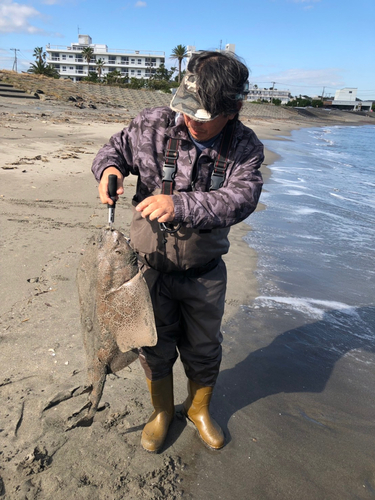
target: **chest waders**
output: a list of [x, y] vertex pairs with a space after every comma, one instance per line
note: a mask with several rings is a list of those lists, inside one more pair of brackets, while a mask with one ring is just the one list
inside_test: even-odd
[[[158, 379], [152, 381], [153, 369], [160, 368], [160, 362], [165, 371], [165, 358], [159, 358], [152, 349], [142, 348], [140, 355], [140, 361], [146, 373], [147, 383], [154, 411], [143, 430], [141, 442], [144, 449], [150, 452], [158, 452], [162, 448], [174, 415], [174, 408], [172, 362], [169, 373]], [[196, 427], [203, 442], [211, 449], [219, 449], [224, 446], [225, 438], [222, 430], [209, 413], [209, 408], [213, 387], [199, 384], [192, 380], [191, 376], [194, 371], [192, 367], [187, 371], [187, 357], [184, 358], [185, 371], [188, 378], [188, 396], [183, 405], [183, 410], [186, 416]], [[232, 140], [235, 123], [229, 122], [223, 132], [219, 150], [219, 154], [214, 164], [209, 191], [216, 190], [223, 186], [228, 160], [228, 154]], [[163, 168], [162, 187], [161, 193], [167, 195], [172, 195], [176, 176], [179, 145], [179, 140], [168, 138]], [[193, 278], [198, 277], [216, 267], [220, 259], [215, 259], [202, 268], [192, 268], [182, 272], [168, 273]], [[166, 254], [167, 234], [173, 235], [177, 233], [181, 227], [181, 222], [176, 226], [170, 223], [158, 223], [163, 236], [165, 260]], [[163, 310], [162, 294], [156, 291], [155, 295], [161, 302], [156, 302], [158, 310]], [[189, 330], [197, 329], [197, 316], [194, 316], [194, 326], [190, 325]], [[205, 316], [210, 314], [206, 307], [210, 304], [202, 302]], [[221, 347], [219, 359], [214, 362], [218, 372], [221, 356]], [[156, 363], [152, 370], [150, 363], [156, 357]], [[162, 350], [163, 341], [159, 338], [159, 349]], [[182, 360], [183, 346], [179, 344], [180, 354]], [[171, 280], [170, 276], [164, 277], [161, 273], [161, 279]], [[211, 321], [209, 330], [216, 330]], [[191, 298], [185, 294], [184, 300], [188, 299], [191, 303]], [[212, 342], [216, 345], [218, 340], [213, 337]], [[217, 316], [217, 304], [215, 303], [214, 311]], [[191, 349], [185, 349], [186, 356]], [[171, 343], [169, 339], [167, 343], [169, 349]], [[196, 300], [197, 295], [194, 295], [194, 305]], [[220, 291], [224, 301], [225, 289], [223, 295]], [[198, 317], [203, 313], [198, 311]], [[198, 287], [202, 286], [198, 282]]]

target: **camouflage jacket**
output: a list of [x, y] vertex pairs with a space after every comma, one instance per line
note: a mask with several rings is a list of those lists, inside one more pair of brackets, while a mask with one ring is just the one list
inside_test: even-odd
[[156, 221], [151, 222], [141, 218], [137, 212], [134, 213], [131, 231], [131, 241], [137, 251], [146, 258], [152, 267], [168, 272], [201, 266], [227, 252], [229, 247], [227, 236], [230, 226], [243, 220], [251, 214], [256, 208], [262, 188], [262, 177], [258, 169], [263, 161], [263, 146], [252, 130], [237, 121], [229, 155], [229, 160], [223, 186], [216, 191], [209, 191], [214, 162], [218, 155], [221, 137], [217, 139], [211, 149], [205, 149], [198, 158], [196, 148], [189, 136], [182, 115], [177, 115], [168, 106], [144, 110], [131, 122], [129, 126], [113, 136], [108, 143], [101, 148], [93, 162], [92, 170], [98, 182], [104, 170], [110, 166], [116, 167], [125, 177], [131, 174], [138, 176], [137, 188], [134, 198], [134, 205], [155, 192], [160, 192], [162, 185], [162, 175], [165, 152], [168, 139], [173, 138], [179, 139], [179, 152], [173, 198], [175, 209], [175, 223], [182, 222], [182, 227], [178, 234], [168, 236], [168, 244], [161, 234]]

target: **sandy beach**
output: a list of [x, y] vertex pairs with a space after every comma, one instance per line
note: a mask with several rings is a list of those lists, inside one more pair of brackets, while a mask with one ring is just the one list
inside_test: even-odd
[[[257, 256], [242, 239], [250, 230], [243, 222], [231, 230], [231, 252], [226, 257], [229, 279], [223, 330], [229, 333], [224, 342], [223, 376], [212, 409], [231, 437], [226, 447], [218, 454], [205, 449], [191, 426], [183, 418], [175, 418], [164, 451], [158, 455], [149, 455], [140, 446], [141, 429], [152, 411], [142, 369], [137, 361], [114, 376], [108, 376], [100, 408], [91, 427], [65, 431], [66, 418], [85, 404], [86, 395], [70, 399], [46, 411], [42, 411], [48, 401], [60, 391], [71, 390], [85, 383], [85, 359], [80, 330], [78, 301], [75, 278], [77, 265], [88, 237], [107, 223], [107, 208], [99, 202], [96, 182], [90, 171], [92, 161], [99, 148], [116, 132], [128, 124], [132, 114], [127, 108], [116, 108], [98, 104], [95, 108], [80, 109], [72, 102], [53, 100], [18, 100], [0, 97], [0, 130], [1, 274], [0, 316], [1, 320], [0, 387], [2, 402], [0, 417], [0, 498], [12, 499], [167, 499], [253, 498], [258, 499], [319, 499], [322, 492], [331, 491], [329, 498], [346, 498], [345, 489], [324, 479], [325, 489], [320, 489], [319, 480], [323, 471], [330, 468], [332, 442], [328, 431], [317, 428], [316, 433], [327, 432], [327, 461], [311, 466], [311, 477], [303, 477], [293, 486], [289, 474], [293, 474], [293, 463], [273, 465], [280, 446], [286, 446], [292, 432], [291, 425], [276, 423], [268, 436], [263, 422], [278, 418], [267, 404], [254, 405], [251, 426], [240, 409], [251, 405], [252, 400], [245, 397], [249, 373], [239, 362], [246, 355], [234, 338], [237, 330], [243, 328], [241, 305], [249, 306], [257, 295], [256, 267]], [[291, 120], [245, 116], [241, 119], [263, 139], [286, 137], [294, 128], [318, 125], [317, 117]], [[131, 205], [136, 179], [127, 177], [124, 194], [117, 204], [115, 226], [127, 235], [131, 216]], [[175, 370], [175, 398], [177, 409], [186, 397], [186, 380], [179, 362]], [[375, 498], [375, 477], [372, 469], [363, 480], [369, 487], [356, 490], [356, 498]], [[231, 405], [220, 409], [223, 394], [236, 379], [241, 391], [232, 395]], [[309, 459], [301, 453], [304, 446], [303, 425], [297, 424], [301, 447], [294, 449], [299, 462]], [[268, 150], [262, 171], [267, 183], [269, 172], [267, 168], [277, 156]], [[254, 335], [250, 348], [254, 351], [261, 345], [260, 336]], [[244, 472], [255, 459], [257, 465]], [[270, 375], [262, 364], [265, 377]]]

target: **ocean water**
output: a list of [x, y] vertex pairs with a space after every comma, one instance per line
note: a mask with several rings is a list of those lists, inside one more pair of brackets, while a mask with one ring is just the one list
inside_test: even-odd
[[327, 126], [320, 128], [301, 129], [295, 131], [283, 141], [272, 140], [264, 141], [267, 148], [279, 154], [281, 158], [270, 167], [272, 174], [265, 186], [260, 200], [266, 208], [252, 215], [248, 222], [252, 229], [246, 239], [249, 245], [257, 251], [259, 262], [257, 273], [261, 293], [255, 302], [255, 308], [269, 308], [298, 313], [309, 320], [321, 320], [328, 317], [349, 329], [360, 331], [360, 336], [374, 339], [375, 269], [375, 126]]

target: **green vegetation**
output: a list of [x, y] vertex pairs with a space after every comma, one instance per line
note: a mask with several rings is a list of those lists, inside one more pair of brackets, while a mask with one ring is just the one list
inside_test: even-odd
[[101, 77], [104, 66], [105, 63], [103, 59], [99, 58], [96, 62], [96, 66], [97, 74], [100, 81]]
[[181, 45], [177, 45], [172, 51], [172, 53], [170, 57], [171, 59], [178, 60], [178, 83], [180, 83], [182, 74], [181, 71], [181, 67], [183, 59], [185, 59], [188, 55], [186, 46]]
[[286, 104], [286, 106], [295, 107], [306, 107], [310, 106], [315, 108], [318, 107], [323, 107], [323, 101], [319, 99], [320, 100], [315, 100], [309, 97], [310, 96], [303, 95], [305, 96], [300, 96], [290, 101]]
[[[157, 90], [167, 93], [171, 93], [171, 88], [178, 86], [178, 83], [172, 79], [176, 69], [174, 66], [169, 71], [162, 63], [156, 70], [154, 74], [149, 79], [141, 78], [136, 78], [134, 77], [130, 78], [121, 76], [120, 71], [116, 70], [109, 73], [101, 80], [104, 84], [126, 88], [134, 89]], [[100, 81], [96, 73], [90, 72], [90, 76], [83, 80], [93, 82], [95, 83]]]
[[85, 47], [82, 51], [81, 53], [83, 57], [86, 61], [88, 65], [88, 76], [90, 73], [90, 62], [94, 54], [94, 49], [90, 47]]
[[46, 53], [44, 52], [42, 47], [36, 47], [34, 50], [33, 56], [36, 58], [35, 63], [31, 63], [30, 68], [26, 71], [31, 74], [42, 75], [49, 77], [55, 78], [59, 78], [60, 76], [57, 70], [51, 65], [46, 63], [45, 58], [46, 60]]

